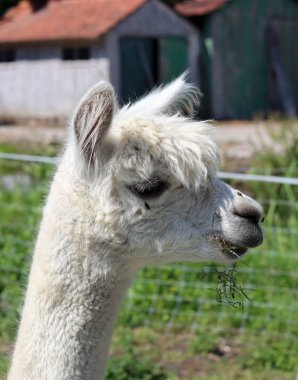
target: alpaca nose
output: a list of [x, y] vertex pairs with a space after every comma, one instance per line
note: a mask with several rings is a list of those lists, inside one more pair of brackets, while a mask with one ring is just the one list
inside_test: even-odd
[[239, 191], [237, 191], [237, 195], [234, 200], [233, 205], [233, 214], [242, 218], [247, 219], [257, 224], [261, 221], [262, 221], [263, 215], [263, 210], [259, 203], [258, 203], [251, 198], [246, 196]]

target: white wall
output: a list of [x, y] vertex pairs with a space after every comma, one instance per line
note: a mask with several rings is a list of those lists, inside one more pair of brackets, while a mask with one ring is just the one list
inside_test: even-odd
[[86, 61], [63, 61], [60, 57], [61, 53], [60, 47], [37, 47], [17, 48], [17, 61], [9, 63], [0, 63], [0, 116], [23, 117], [66, 117], [70, 115], [79, 99], [87, 89], [101, 79], [109, 79], [109, 65], [108, 60], [105, 56], [105, 48], [103, 44], [101, 46], [91, 46], [91, 59]]

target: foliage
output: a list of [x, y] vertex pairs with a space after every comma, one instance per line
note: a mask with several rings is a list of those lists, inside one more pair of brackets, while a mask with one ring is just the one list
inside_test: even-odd
[[159, 365], [155, 364], [150, 361], [142, 359], [136, 353], [134, 349], [134, 344], [131, 338], [126, 338], [124, 346], [125, 348], [125, 353], [121, 355], [115, 355], [110, 359], [108, 367], [106, 373], [106, 379], [109, 380], [153, 380], [168, 380], [167, 375]]
[[0, 377], [1, 379], [5, 377], [3, 376], [7, 369], [7, 358], [4, 356], [0, 355]]
[[203, 332], [205, 333], [201, 333], [194, 338], [191, 342], [190, 344], [191, 352], [194, 354], [211, 353], [216, 351], [218, 346], [218, 335], [207, 332]]
[[123, 356], [119, 357], [115, 356], [111, 358], [106, 376], [107, 380], [146, 380], [169, 380], [166, 374], [159, 366], [155, 365], [148, 361], [139, 361], [137, 356], [135, 354], [128, 352]]
[[[291, 121], [282, 123], [282, 127], [276, 128], [273, 126], [267, 131], [274, 144], [269, 144], [265, 146], [262, 152], [256, 152], [252, 165], [255, 168], [251, 171], [258, 173], [260, 167], [263, 174], [272, 175], [279, 175], [287, 177], [298, 177], [298, 137], [297, 124]], [[250, 191], [258, 195], [264, 202], [267, 216], [275, 219], [271, 221], [278, 225], [286, 223], [295, 225], [295, 221], [297, 221], [298, 211], [298, 206], [296, 201], [298, 198], [298, 186], [294, 186], [277, 184], [272, 184], [268, 187], [261, 183], [255, 182], [250, 184]], [[278, 204], [277, 200], [292, 202], [293, 208], [289, 216], [287, 207], [285, 207], [285, 202]], [[290, 222], [287, 218], [289, 217], [293, 219]]]
[[[0, 321], [0, 335], [6, 339], [12, 336], [15, 329], [15, 324], [17, 320], [17, 312], [22, 294], [22, 288], [26, 282], [26, 278], [29, 256], [32, 250], [38, 222], [40, 218], [40, 202], [45, 196], [47, 188], [46, 179], [54, 169], [48, 165], [30, 164], [32, 165], [21, 165], [23, 177], [18, 178], [21, 181], [20, 186], [16, 185], [15, 191], [0, 191], [0, 202], [2, 206], [1, 217], [2, 221], [1, 225], [0, 244]], [[0, 174], [7, 174], [8, 168], [2, 166], [0, 169]], [[10, 173], [16, 170], [15, 163], [9, 166]], [[23, 178], [27, 178], [31, 185], [22, 184]], [[19, 182], [16, 176], [16, 183]]]
[[294, 355], [294, 352], [298, 353], [298, 343], [296, 339], [292, 343], [291, 349], [289, 352], [289, 345], [284, 338], [280, 339], [277, 338], [273, 339], [267, 338], [260, 342], [252, 348], [252, 347], [247, 351], [246, 358], [245, 362], [242, 363], [244, 368], [253, 368], [258, 370], [281, 369], [289, 372], [294, 369], [298, 370], [297, 369], [297, 356]]
[[267, 128], [268, 135], [270, 136], [270, 139], [274, 141], [274, 144], [267, 142], [262, 151], [257, 151], [252, 164], [256, 169], [260, 168], [269, 174], [284, 175], [291, 177], [297, 176], [298, 145], [298, 140], [297, 121], [284, 121], [281, 126], [274, 125], [274, 118]]

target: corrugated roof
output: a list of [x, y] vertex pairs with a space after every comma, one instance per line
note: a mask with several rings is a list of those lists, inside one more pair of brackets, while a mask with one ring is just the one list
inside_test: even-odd
[[33, 12], [28, 0], [23, 0], [17, 7], [13, 8], [6, 13], [0, 25], [0, 44], [9, 43], [22, 43], [48, 41], [69, 40], [95, 40], [117, 25], [121, 21], [145, 4], [147, 0], [62, 0], [50, 1], [47, 6], [38, 11]]
[[218, 9], [228, 2], [230, 0], [187, 0], [177, 5], [176, 6], [176, 10], [181, 14], [184, 16], [200, 16], [205, 15], [214, 11]]

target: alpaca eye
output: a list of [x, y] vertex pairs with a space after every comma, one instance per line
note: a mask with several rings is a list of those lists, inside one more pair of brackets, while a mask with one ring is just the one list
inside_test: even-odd
[[168, 187], [166, 182], [162, 181], [159, 177], [153, 177], [148, 180], [143, 182], [137, 183], [128, 187], [131, 192], [132, 192], [143, 199], [150, 199], [155, 198], [161, 195], [167, 188]]

